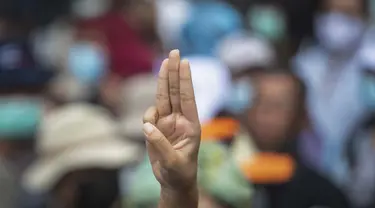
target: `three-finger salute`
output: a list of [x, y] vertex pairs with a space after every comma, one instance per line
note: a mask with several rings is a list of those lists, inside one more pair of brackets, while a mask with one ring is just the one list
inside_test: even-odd
[[185, 208], [194, 208], [198, 206], [197, 175], [197, 162], [201, 133], [193, 87], [189, 62], [186, 60], [180, 60], [180, 55], [178, 50], [172, 50], [168, 58], [164, 60], [159, 71], [157, 92], [156, 95], [156, 106], [150, 107], [146, 112], [144, 116], [144, 131], [147, 138], [147, 147], [154, 174], [161, 185], [161, 199], [159, 204], [159, 208]]

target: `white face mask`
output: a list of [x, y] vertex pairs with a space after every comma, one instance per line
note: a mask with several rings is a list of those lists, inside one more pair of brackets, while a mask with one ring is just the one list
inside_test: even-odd
[[321, 44], [329, 50], [336, 52], [343, 51], [347, 51], [351, 49], [355, 49], [358, 44], [359, 44], [363, 34], [365, 26], [363, 21], [361, 19], [344, 14], [340, 13], [329, 13], [318, 16], [316, 20], [315, 25], [317, 36]]
[[110, 1], [106, 0], [75, 0], [72, 6], [72, 13], [77, 17], [81, 19], [87, 19], [97, 17], [103, 14], [109, 10], [110, 6]]

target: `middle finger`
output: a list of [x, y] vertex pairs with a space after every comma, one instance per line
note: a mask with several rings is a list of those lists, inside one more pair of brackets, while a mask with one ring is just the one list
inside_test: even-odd
[[179, 50], [172, 50], [169, 55], [168, 69], [169, 79], [169, 92], [170, 100], [173, 112], [181, 112], [180, 105], [180, 92], [179, 73], [180, 57]]

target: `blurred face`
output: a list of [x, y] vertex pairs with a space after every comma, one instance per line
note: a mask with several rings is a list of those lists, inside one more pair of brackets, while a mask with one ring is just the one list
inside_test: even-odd
[[298, 105], [298, 100], [296, 88], [296, 85], [292, 77], [285, 75], [272, 74], [274, 75], [261, 75], [256, 79], [258, 93], [254, 101], [253, 106], [250, 110], [248, 116], [248, 122], [250, 131], [255, 141], [262, 150], [277, 150], [285, 141], [292, 130], [293, 125], [296, 121]]
[[325, 8], [327, 11], [334, 12], [342, 12], [350, 15], [357, 16], [362, 16], [363, 14], [363, 10], [362, 5], [363, 7], [361, 0], [326, 0], [325, 3]]
[[66, 175], [60, 182], [56, 187], [55, 192], [55, 199], [52, 203], [51, 207], [83, 208], [116, 208], [120, 207], [117, 201], [119, 195], [118, 180], [118, 170], [90, 169], [86, 170], [81, 170], [72, 172]]

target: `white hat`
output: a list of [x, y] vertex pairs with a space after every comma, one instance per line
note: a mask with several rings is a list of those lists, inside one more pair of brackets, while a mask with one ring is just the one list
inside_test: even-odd
[[190, 2], [185, 0], [157, 0], [155, 3], [157, 11], [157, 27], [158, 33], [161, 38], [164, 45], [171, 48], [176, 47], [180, 38], [180, 34], [183, 26], [187, 21], [190, 15]]
[[116, 125], [111, 118], [107, 111], [98, 107], [86, 104], [72, 104], [52, 112], [45, 117], [42, 123], [39, 137], [37, 143], [38, 160], [27, 170], [24, 176], [24, 184], [27, 189], [34, 192], [42, 192], [50, 190], [63, 176], [71, 171], [88, 168], [100, 168], [115, 169], [123, 167], [127, 163], [135, 161], [138, 157], [139, 152], [137, 147], [118, 136]]
[[251, 67], [265, 67], [270, 65], [274, 63], [276, 58], [276, 54], [270, 43], [260, 38], [249, 35], [251, 34], [241, 33], [238, 33], [231, 35], [222, 41], [219, 45], [217, 51], [219, 57], [224, 64], [225, 64], [235, 73], [241, 72], [241, 70]]
[[145, 112], [149, 107], [155, 105], [155, 95], [157, 87], [157, 78], [152, 74], [142, 74], [140, 75], [134, 76], [126, 80], [122, 88], [122, 106], [123, 104], [122, 113], [122, 118], [120, 124], [120, 128], [122, 133], [126, 136], [130, 138], [141, 138], [144, 134], [142, 129], [143, 125], [142, 119]]
[[192, 78], [197, 105], [198, 113], [201, 124], [209, 121], [215, 117], [223, 109], [230, 91], [231, 87], [231, 76], [228, 68], [224, 65], [218, 60], [214, 58], [206, 57], [193, 56], [191, 57], [187, 57], [190, 63], [191, 68]]

